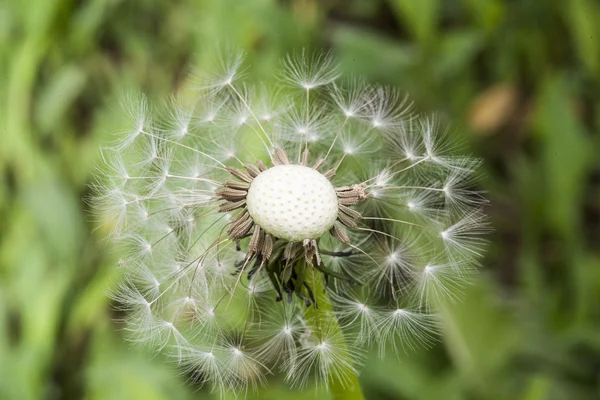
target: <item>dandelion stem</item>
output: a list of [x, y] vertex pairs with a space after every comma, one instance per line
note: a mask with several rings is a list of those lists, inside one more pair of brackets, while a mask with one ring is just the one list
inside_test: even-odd
[[[343, 381], [337, 376], [330, 376], [328, 379], [328, 387], [333, 399], [338, 400], [364, 400], [364, 398], [358, 376], [356, 372], [345, 374]], [[330, 299], [325, 288], [324, 281], [319, 273], [317, 277], [312, 284], [317, 302], [320, 308], [311, 308], [307, 310], [310, 317], [311, 315], [319, 322], [318, 316], [333, 312]], [[333, 327], [335, 334], [339, 333], [343, 335], [341, 327], [335, 318], [333, 323], [330, 323]], [[351, 365], [353, 361], [346, 343], [344, 343], [345, 353], [348, 359], [347, 362]], [[320, 331], [319, 327], [316, 327], [317, 331]]]

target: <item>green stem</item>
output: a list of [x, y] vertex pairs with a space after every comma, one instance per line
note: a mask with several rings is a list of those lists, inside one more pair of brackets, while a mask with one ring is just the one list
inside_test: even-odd
[[[342, 382], [334, 377], [329, 377], [329, 390], [334, 400], [364, 400], [365, 398], [362, 392], [359, 379], [356, 373], [352, 373], [347, 379]], [[324, 281], [316, 270], [313, 276], [315, 279], [311, 279], [314, 292], [319, 309], [311, 308], [313, 314], [317, 319], [320, 314], [328, 313], [333, 311], [329, 297], [324, 286]], [[335, 318], [336, 322], [334, 328], [336, 334], [339, 333], [343, 335], [342, 329]], [[307, 274], [311, 274], [313, 267], [309, 266], [306, 270]], [[350, 358], [349, 352], [344, 353]], [[348, 359], [349, 363], [352, 364], [352, 360]]]
[[355, 374], [351, 380], [351, 387], [342, 385], [339, 381], [331, 382], [329, 387], [332, 399], [337, 400], [364, 400], [364, 396], [362, 392], [358, 378]]

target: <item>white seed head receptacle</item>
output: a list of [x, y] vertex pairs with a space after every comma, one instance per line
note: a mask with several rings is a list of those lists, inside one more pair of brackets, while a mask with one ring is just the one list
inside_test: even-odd
[[328, 179], [316, 170], [302, 165], [281, 165], [269, 169], [258, 175], [251, 184], [247, 197], [247, 204], [248, 212], [256, 224], [275, 237], [292, 241], [302, 241], [306, 239], [318, 239], [332, 227], [338, 215], [338, 200], [334, 187]]

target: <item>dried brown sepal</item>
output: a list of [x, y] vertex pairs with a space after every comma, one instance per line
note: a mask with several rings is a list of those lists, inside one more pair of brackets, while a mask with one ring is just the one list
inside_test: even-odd
[[322, 174], [328, 179], [330, 179], [335, 176], [336, 172], [337, 172], [336, 168], [333, 168]]
[[230, 202], [224, 203], [219, 206], [219, 211], [222, 212], [229, 212], [245, 206], [246, 204], [246, 199], [245, 199], [238, 201], [234, 202]]
[[[344, 212], [350, 210], [346, 207], [355, 205], [369, 197], [369, 195], [366, 191], [366, 184], [362, 183], [357, 185], [345, 186], [336, 188], [336, 193], [338, 197], [338, 204], [340, 205], [340, 209]], [[352, 216], [352, 213], [346, 212], [347, 215]], [[357, 213], [359, 219], [360, 214]], [[347, 206], [343, 209], [342, 208], [343, 206]], [[352, 209], [350, 212], [354, 212]]]
[[246, 165], [245, 163], [245, 168], [248, 173], [252, 178], [256, 178], [260, 173], [261, 172], [258, 168], [258, 167], [252, 164], [248, 163]]
[[353, 197], [355, 196], [362, 200], [366, 199], [370, 196], [366, 191], [367, 184], [362, 183], [358, 184], [336, 188], [336, 192], [339, 197]]
[[247, 210], [243, 210], [231, 221], [230, 226], [234, 226], [237, 224], [239, 224], [247, 220], [250, 216]]
[[275, 165], [286, 165], [290, 164], [286, 151], [280, 148], [275, 148], [273, 153], [272, 160]]
[[346, 231], [337, 224], [334, 224], [330, 231], [329, 231], [332, 236], [342, 243], [346, 244], [350, 244], [350, 239]]
[[324, 164], [325, 160], [324, 158], [320, 158], [312, 167], [313, 169], [317, 170]]
[[321, 264], [321, 258], [316, 240], [312, 239], [306, 239], [303, 241], [305, 260], [309, 265], [313, 265], [313, 258], [316, 259], [316, 264], [319, 265]]
[[241, 218], [239, 217], [233, 222], [232, 222], [230, 227], [228, 233], [231, 239], [235, 240], [240, 239], [246, 236], [251, 229], [254, 224], [248, 213], [244, 212], [241, 216]]
[[301, 165], [306, 166], [308, 165], [309, 156], [310, 154], [308, 150], [306, 150], [308, 149], [304, 150], [302, 154]]
[[248, 251], [246, 257], [248, 259], [252, 258], [256, 253], [257, 255], [262, 247], [262, 243], [264, 239], [264, 233], [258, 225], [254, 225], [254, 231], [251, 237], [248, 247]]
[[357, 220], [362, 218], [362, 215], [357, 211], [346, 206], [346, 205], [341, 204], [340, 205], [338, 201], [338, 208], [340, 212], [344, 214], [353, 219]]
[[247, 194], [246, 190], [242, 190], [227, 188], [223, 188], [225, 189], [218, 190], [216, 193], [217, 197], [221, 199], [225, 199], [226, 200], [235, 202], [246, 198]]
[[267, 170], [269, 168], [260, 160], [259, 159], [256, 163], [257, 166], [261, 172], [263, 172]]
[[250, 184], [245, 182], [236, 181], [230, 180], [228, 180], [224, 185], [225, 187], [233, 189], [242, 190], [246, 190], [246, 191], [250, 188]]
[[297, 254], [299, 249], [296, 242], [288, 242], [284, 250], [284, 258], [287, 259], [287, 263], [288, 262], [294, 258], [295, 258]]
[[273, 249], [273, 241], [272, 237], [268, 234], [267, 235], [266, 233], [264, 238], [261, 252], [264, 258], [264, 259], [268, 260], [270, 257], [272, 253]]
[[226, 167], [226, 169], [230, 174], [239, 179], [247, 183], [251, 183], [253, 179], [252, 177], [243, 171], [239, 169], [231, 167]]
[[347, 227], [351, 228], [355, 228], [358, 226], [356, 222], [353, 218], [351, 218], [343, 213], [338, 213], [338, 218], [337, 218], [341, 223]]
[[321, 265], [321, 257], [318, 246], [317, 241], [313, 239], [311, 242], [313, 249], [314, 247], [315, 253], [315, 257], [317, 261], [317, 265]]
[[344, 197], [338, 198], [338, 205], [348, 206], [352, 206], [357, 204], [362, 201], [358, 196], [353, 196], [355, 197]]
[[350, 198], [354, 197], [359, 198], [359, 196], [357, 192], [353, 190], [349, 190], [345, 191], [338, 191], [337, 194], [338, 198]]

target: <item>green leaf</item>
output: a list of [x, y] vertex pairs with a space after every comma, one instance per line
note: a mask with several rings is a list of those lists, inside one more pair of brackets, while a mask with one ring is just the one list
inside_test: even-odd
[[[383, 81], [406, 84], [411, 78], [406, 72], [410, 68], [416, 65], [421, 58], [421, 53], [416, 46], [406, 43], [399, 43], [365, 30], [351, 27], [336, 28], [333, 34], [333, 39], [343, 72], [368, 76]], [[370, 61], [377, 58], [376, 64]]]
[[440, 4], [439, 0], [393, 0], [392, 5], [397, 14], [410, 31], [413, 36], [422, 44], [429, 43], [433, 38], [437, 30]]
[[437, 60], [433, 67], [435, 74], [443, 77], [455, 74], [463, 70], [470, 64], [482, 45], [481, 35], [475, 30], [462, 30], [460, 31], [449, 32], [441, 38], [441, 44], [437, 56]]
[[[467, 384], [481, 394], [489, 393], [487, 382], [497, 376], [507, 364], [515, 348], [518, 330], [514, 320], [508, 309], [497, 302], [496, 287], [485, 279], [478, 279], [474, 284], [465, 288], [464, 297], [460, 302], [442, 305], [440, 313], [444, 340], [449, 354], [455, 367]], [[497, 385], [493, 390], [499, 391], [502, 387]], [[479, 396], [483, 398], [490, 398], [487, 396]]]
[[546, 220], [550, 226], [564, 237], [572, 237], [577, 231], [583, 186], [589, 165], [591, 153], [590, 143], [583, 127], [575, 114], [575, 100], [567, 86], [566, 79], [559, 75], [551, 75], [544, 80], [538, 97], [538, 101], [534, 116], [534, 128], [539, 138], [542, 154], [542, 174], [539, 178], [545, 181], [544, 207]]
[[40, 173], [39, 179], [35, 180], [33, 184], [25, 190], [23, 200], [30, 208], [32, 213], [35, 217], [37, 228], [43, 237], [43, 243], [47, 246], [49, 256], [55, 256], [51, 259], [66, 260], [70, 263], [75, 261], [77, 257], [76, 250], [81, 244], [84, 229], [81, 212], [78, 208], [79, 204], [78, 200], [65, 181], [54, 176], [49, 170]]
[[37, 102], [37, 114], [38, 122], [43, 131], [48, 131], [54, 129], [59, 123], [63, 121], [67, 112], [70, 108], [75, 100], [82, 92], [87, 79], [85, 72], [76, 65], [69, 65], [60, 69], [52, 78], [50, 82], [41, 92]]
[[567, 8], [565, 15], [567, 19], [567, 23], [573, 37], [578, 54], [590, 74], [594, 75], [600, 73], [600, 31], [599, 27], [600, 15], [600, 8], [597, 2], [592, 2], [589, 0], [571, 0], [564, 3]]
[[193, 398], [174, 369], [163, 359], [151, 359], [151, 355], [145, 352], [137, 352], [124, 348], [121, 339], [109, 333], [116, 328], [111, 325], [105, 325], [101, 329], [97, 329], [93, 339], [93, 347], [85, 370], [86, 398], [91, 400], [98, 399], [131, 400], [135, 399], [146, 400], [156, 400], [204, 398], [199, 392]]
[[525, 392], [522, 400], [540, 400], [547, 399], [551, 384], [548, 380], [548, 378], [540, 375], [535, 377], [529, 382], [529, 386]]
[[488, 33], [493, 32], [498, 26], [503, 19], [506, 7], [502, 1], [498, 0], [462, 0], [465, 6], [479, 26], [480, 26]]

